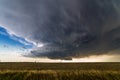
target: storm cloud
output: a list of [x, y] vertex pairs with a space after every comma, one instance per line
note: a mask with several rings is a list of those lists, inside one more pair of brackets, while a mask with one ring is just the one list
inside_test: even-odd
[[[34, 57], [47, 57], [53, 59], [70, 59], [74, 57], [82, 57], [94, 55], [98, 55], [107, 54], [112, 51], [119, 50], [120, 48], [120, 0], [0, 0], [0, 25], [6, 28], [16, 34], [33, 42], [37, 43], [35, 48], [34, 48], [25, 56]], [[39, 44], [43, 46], [38, 47]]]

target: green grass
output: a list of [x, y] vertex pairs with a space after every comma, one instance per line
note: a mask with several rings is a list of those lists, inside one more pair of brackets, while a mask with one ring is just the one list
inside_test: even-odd
[[0, 63], [0, 80], [120, 80], [120, 63]]

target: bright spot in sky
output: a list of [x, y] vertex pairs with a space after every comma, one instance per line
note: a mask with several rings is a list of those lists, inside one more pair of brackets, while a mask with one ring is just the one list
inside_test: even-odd
[[43, 47], [45, 45], [41, 43], [36, 46], [38, 47]]

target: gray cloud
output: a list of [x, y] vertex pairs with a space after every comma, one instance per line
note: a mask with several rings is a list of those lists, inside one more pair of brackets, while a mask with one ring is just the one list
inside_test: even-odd
[[70, 59], [73, 57], [81, 57], [93, 55], [97, 55], [106, 54], [110, 52], [120, 48], [120, 5], [120, 1], [118, 0], [73, 0], [22, 0], [12, 0], [12, 2], [9, 0], [0, 0], [0, 25], [1, 25], [12, 31], [16, 34], [23, 37], [35, 42], [39, 43], [43, 43], [45, 45], [42, 47], [38, 47], [33, 49], [27, 56], [32, 57], [46, 57], [54, 59], [58, 58], [63, 59]]

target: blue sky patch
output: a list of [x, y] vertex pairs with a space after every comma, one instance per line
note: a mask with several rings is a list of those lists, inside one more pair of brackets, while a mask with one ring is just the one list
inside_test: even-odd
[[20, 48], [21, 47], [25, 49], [29, 49], [33, 47], [34, 46], [33, 43], [26, 41], [24, 38], [20, 37], [19, 37], [13, 34], [11, 35], [5, 28], [1, 27], [0, 28], [0, 47], [5, 47], [9, 46], [18, 47]]

